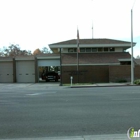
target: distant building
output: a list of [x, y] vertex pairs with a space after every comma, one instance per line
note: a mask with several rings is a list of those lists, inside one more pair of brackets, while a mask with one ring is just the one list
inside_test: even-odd
[[[79, 39], [79, 48], [80, 50], [77, 54], [77, 42], [76, 38], [71, 40], [55, 43], [49, 45], [50, 49], [54, 52], [51, 54], [43, 54], [32, 56], [27, 56], [5, 57], [0, 57], [0, 83], [15, 82], [21, 83], [32, 82], [30, 83], [39, 82], [40, 74], [42, 73], [38, 70], [43, 67], [47, 68], [52, 66], [59, 67], [59, 71], [61, 76], [61, 82], [62, 84], [66, 83], [70, 83], [70, 77], [73, 76], [73, 83], [97, 83], [110, 82], [127, 81], [127, 82], [131, 81], [131, 55], [125, 51], [131, 47], [131, 42], [109, 39]], [[134, 70], [135, 78], [136, 79], [140, 78], [140, 65], [139, 60], [134, 59], [135, 68]], [[134, 47], [137, 43], [132, 43]]]
[[[93, 83], [100, 82], [110, 82], [109, 74], [109, 70], [111, 66], [127, 65], [131, 65], [131, 55], [125, 51], [131, 47], [131, 42], [124, 41], [111, 39], [81, 39], [79, 40], [80, 46], [79, 44], [80, 51], [78, 54], [78, 62], [77, 59], [77, 42], [76, 38], [71, 40], [50, 44], [49, 46], [53, 52], [57, 54], [60, 53], [60, 47], [61, 49], [61, 57], [62, 75], [62, 79], [63, 83], [67, 83], [70, 81], [69, 77], [72, 76], [74, 77], [74, 82], [82, 82], [84, 83], [89, 82]], [[130, 81], [130, 78], [126, 78], [126, 80]], [[137, 45], [133, 42], [133, 46]], [[121, 79], [125, 78], [122, 75]], [[77, 64], [78, 66], [78, 73], [77, 70]], [[117, 82], [117, 78], [116, 76], [116, 80]]]
[[[79, 66], [84, 65], [130, 65], [131, 63], [131, 57], [129, 53], [125, 51], [131, 47], [131, 43], [129, 42], [117, 40], [109, 39], [80, 39], [80, 45], [79, 62]], [[64, 66], [69, 65], [77, 65], [77, 54], [76, 56], [77, 50], [77, 43], [76, 45], [77, 40], [75, 39], [71, 40], [70, 40], [62, 42], [51, 44], [48, 46], [52, 49], [53, 53], [59, 53], [60, 48], [62, 48], [62, 52], [61, 50], [62, 56], [62, 65]], [[133, 45], [134, 47], [136, 43], [133, 43]]]

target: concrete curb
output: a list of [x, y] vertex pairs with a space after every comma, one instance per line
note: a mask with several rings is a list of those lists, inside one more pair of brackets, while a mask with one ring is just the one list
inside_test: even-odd
[[[0, 139], [1, 140], [128, 140], [127, 134], [105, 134], [103, 135], [92, 135], [78, 136], [64, 136], [60, 137], [62, 136], [58, 137], [49, 137], [35, 138], [22, 138], [8, 139]], [[133, 138], [134, 140], [136, 139], [134, 138]]]
[[130, 86], [140, 86], [140, 85], [136, 85], [126, 84], [95, 84], [97, 85], [93, 84], [95, 85], [82, 85], [74, 86], [70, 86], [70, 88], [85, 88], [98, 87], [117, 87]]

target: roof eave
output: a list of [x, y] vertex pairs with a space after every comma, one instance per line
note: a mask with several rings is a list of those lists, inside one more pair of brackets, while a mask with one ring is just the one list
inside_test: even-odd
[[45, 60], [43, 59], [49, 60], [56, 59], [54, 60], [58, 59], [59, 61], [60, 57], [61, 56], [53, 56], [49, 57], [41, 56], [43, 57], [39, 56], [36, 58], [39, 60]]
[[[88, 47], [117, 47], [130, 48], [131, 46], [131, 44], [129, 43], [125, 43], [127, 44], [79, 44], [79, 47], [83, 48]], [[77, 48], [77, 44], [67, 44], [63, 45], [65, 44], [61, 45], [60, 44], [56, 45], [58, 44], [54, 45], [53, 44], [48, 46], [51, 48]], [[136, 44], [137, 43], [133, 43], [133, 48]]]

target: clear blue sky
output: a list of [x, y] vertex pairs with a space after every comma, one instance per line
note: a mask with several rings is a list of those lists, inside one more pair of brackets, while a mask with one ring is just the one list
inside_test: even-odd
[[48, 47], [48, 43], [49, 44], [76, 38], [77, 25], [79, 29], [80, 38], [92, 38], [92, 21], [93, 23], [94, 32], [93, 34], [94, 38], [108, 38], [126, 40], [131, 41], [131, 19], [130, 12], [134, 3], [133, 12], [134, 41], [137, 41], [137, 45], [134, 49], [134, 56], [140, 55], [140, 22], [139, 18], [140, 12], [140, 0], [79, 0], [0, 0], [0, 48], [7, 46], [11, 43], [19, 44], [22, 50], [23, 49], [34, 51], [37, 48]]

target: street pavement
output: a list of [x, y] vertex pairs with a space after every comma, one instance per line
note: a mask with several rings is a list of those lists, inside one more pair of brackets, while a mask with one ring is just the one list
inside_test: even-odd
[[[79, 136], [71, 136], [57, 137], [51, 137], [37, 138], [24, 138], [10, 139], [0, 139], [3, 140], [128, 140], [128, 136], [127, 138], [126, 134], [111, 134], [109, 135], [93, 135]], [[133, 138], [133, 140], [138, 140], [138, 138]]]
[[43, 140], [64, 139], [68, 140], [72, 139], [79, 140], [109, 139], [107, 140], [116, 139], [127, 139], [127, 131], [130, 127], [134, 127], [136, 130], [140, 129], [140, 122], [139, 120], [140, 112], [139, 108], [140, 104], [140, 86], [131, 86], [109, 87], [105, 87], [73, 88], [66, 86], [59, 86], [59, 84], [46, 83], [41, 83], [39, 84], [0, 84], [0, 139], [6, 139], [29, 140], [38, 139]]

